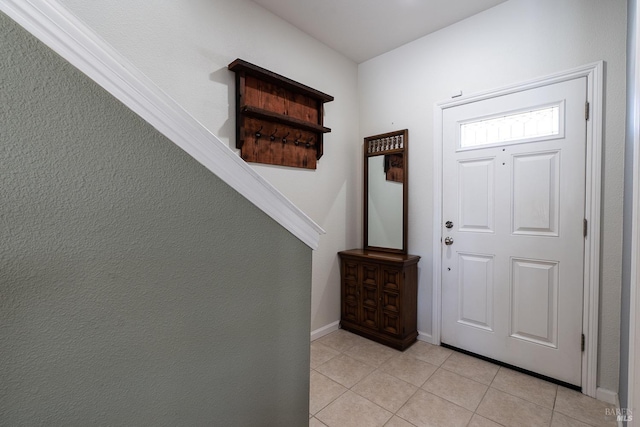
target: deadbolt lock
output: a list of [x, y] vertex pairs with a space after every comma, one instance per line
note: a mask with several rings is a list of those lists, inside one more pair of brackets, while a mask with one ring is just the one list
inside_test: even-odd
[[451, 221], [446, 221], [445, 226], [446, 228], [451, 229], [453, 226], [453, 222]]

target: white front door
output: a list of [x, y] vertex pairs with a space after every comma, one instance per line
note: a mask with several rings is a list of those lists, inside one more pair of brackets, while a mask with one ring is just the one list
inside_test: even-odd
[[581, 385], [581, 339], [582, 335], [586, 122], [586, 77], [562, 82], [452, 107], [443, 111], [442, 322], [441, 341], [446, 344], [575, 385]]

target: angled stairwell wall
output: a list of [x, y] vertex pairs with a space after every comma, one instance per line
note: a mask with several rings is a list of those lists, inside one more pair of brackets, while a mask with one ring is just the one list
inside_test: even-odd
[[[238, 57], [335, 97], [334, 101], [325, 104], [324, 124], [333, 130], [324, 136], [324, 154], [315, 171], [296, 168], [249, 163], [249, 167], [275, 187], [327, 232], [319, 237], [317, 250], [313, 251], [311, 328], [315, 336], [338, 325], [340, 304], [338, 251], [362, 245], [362, 140], [359, 132], [358, 67], [356, 63], [328, 47], [250, 0], [200, 0], [157, 2], [142, 0], [113, 0], [97, 2], [82, 0], [48, 0], [47, 3], [58, 3], [68, 10], [130, 62], [222, 141], [234, 150], [233, 155], [238, 158], [235, 137], [235, 91], [234, 74], [226, 66]], [[401, 129], [382, 119], [379, 124], [387, 131]], [[3, 0], [18, 2], [38, 2], [42, 0]]]
[[0, 14], [0, 346], [0, 425], [304, 425], [308, 419], [308, 385], [311, 249], [168, 140], [135, 114], [5, 16]]

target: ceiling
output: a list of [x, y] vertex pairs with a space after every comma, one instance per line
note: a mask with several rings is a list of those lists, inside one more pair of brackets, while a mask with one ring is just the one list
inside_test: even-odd
[[253, 1], [325, 44], [355, 61], [360, 63], [490, 8], [507, 0], [253, 0]]

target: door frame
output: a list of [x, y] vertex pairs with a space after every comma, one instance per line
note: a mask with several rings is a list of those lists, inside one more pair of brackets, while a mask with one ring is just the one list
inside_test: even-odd
[[[640, 9], [636, 1], [634, 13], [629, 19], [634, 21], [630, 35], [632, 49], [628, 56], [631, 66], [631, 74], [628, 78], [628, 86], [630, 102], [627, 114], [628, 126], [628, 138], [631, 138], [633, 149], [632, 193], [631, 236], [630, 290], [629, 301], [628, 370], [627, 396], [626, 409], [640, 410], [640, 328], [636, 325], [640, 318], [640, 229], [638, 225], [640, 220], [640, 121], [637, 116], [640, 110]], [[633, 414], [634, 418], [626, 424], [630, 427], [640, 426], [638, 414]]]
[[433, 257], [432, 271], [433, 275], [432, 298], [432, 342], [438, 346], [441, 342], [441, 299], [442, 279], [441, 275], [442, 253], [442, 192], [443, 176], [443, 112], [447, 109], [470, 103], [583, 77], [587, 79], [587, 100], [590, 106], [589, 118], [586, 123], [585, 208], [584, 216], [588, 223], [584, 251], [583, 333], [585, 337], [585, 350], [582, 354], [582, 393], [592, 397], [596, 396], [598, 336], [598, 313], [600, 282], [601, 187], [602, 179], [603, 89], [604, 61], [601, 61], [566, 71], [489, 91], [479, 93], [436, 104], [434, 111], [434, 166]]

